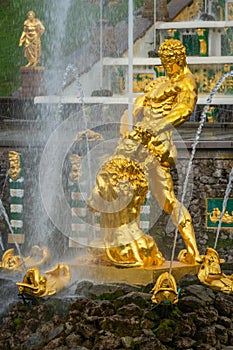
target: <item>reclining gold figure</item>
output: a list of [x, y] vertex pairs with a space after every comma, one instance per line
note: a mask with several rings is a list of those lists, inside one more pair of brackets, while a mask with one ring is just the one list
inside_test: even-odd
[[212, 248], [207, 248], [206, 251], [205, 255], [203, 257], [203, 262], [199, 270], [198, 275], [200, 282], [215, 290], [217, 290], [223, 292], [227, 294], [233, 294], [233, 275], [227, 275], [223, 273], [222, 273], [221, 269], [220, 264], [224, 262], [224, 260], [219, 258], [219, 256], [216, 250]]
[[170, 215], [174, 224], [177, 226], [187, 248], [180, 254], [180, 260], [187, 263], [194, 264], [202, 261], [197, 246], [191, 217], [187, 209], [183, 205], [179, 223], [178, 220], [180, 204], [175, 195], [170, 170], [175, 163], [177, 153], [172, 138], [173, 129], [188, 120], [194, 110], [197, 99], [197, 85], [191, 72], [186, 64], [186, 49], [179, 40], [167, 39], [161, 44], [158, 53], [167, 75], [156, 79], [145, 88], [145, 93], [136, 99], [133, 108], [133, 131], [129, 131], [128, 122], [128, 111], [124, 113], [121, 119], [121, 138], [115, 152], [107, 163], [103, 165], [96, 177], [96, 185], [88, 202], [89, 209], [100, 212], [100, 225], [104, 233], [107, 256], [113, 264], [124, 267], [137, 266], [161, 265], [164, 260], [153, 239], [140, 230], [139, 225], [140, 207], [144, 200], [150, 183], [151, 191], [162, 209]]

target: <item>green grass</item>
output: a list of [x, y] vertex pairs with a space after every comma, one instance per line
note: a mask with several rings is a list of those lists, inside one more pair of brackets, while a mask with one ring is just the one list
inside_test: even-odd
[[[23, 55], [23, 48], [18, 46], [19, 41], [23, 28], [23, 24], [27, 16], [27, 11], [32, 10], [36, 13], [36, 17], [40, 19], [46, 27], [46, 31], [42, 38], [42, 56], [43, 64], [50, 69], [51, 62], [54, 63], [53, 54], [53, 46], [54, 29], [52, 25], [51, 17], [53, 14], [54, 6], [56, 6], [56, 0], [1, 0], [0, 3], [0, 96], [10, 96], [16, 89], [20, 87], [21, 78], [20, 71], [20, 66], [24, 65], [27, 63]], [[89, 40], [91, 27], [99, 20], [100, 11], [97, 0], [94, 4], [87, 0], [71, 0], [71, 5], [67, 15], [68, 21], [66, 32], [70, 34], [62, 44], [60, 51], [63, 57], [72, 53], [80, 49], [85, 42]], [[127, 19], [128, 11], [128, 0], [120, 0], [114, 6], [106, 6], [104, 10], [104, 18], [113, 24], [115, 24], [123, 19]], [[134, 0], [134, 8], [136, 9], [143, 5], [144, 0]]]

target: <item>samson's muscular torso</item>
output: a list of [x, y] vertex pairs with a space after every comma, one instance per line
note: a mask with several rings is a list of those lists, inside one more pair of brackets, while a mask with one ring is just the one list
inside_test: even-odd
[[152, 142], [158, 153], [159, 160], [165, 157], [165, 153], [167, 154], [167, 158], [174, 159], [176, 158], [176, 149], [173, 143], [172, 136], [172, 132], [176, 126], [180, 125], [190, 117], [194, 109], [197, 98], [197, 88], [196, 83], [188, 67], [183, 74], [179, 75], [177, 80], [166, 77], [159, 77], [145, 88], [145, 94], [137, 99], [135, 105], [135, 110], [136, 114], [143, 111], [143, 117], [141, 121], [136, 124], [134, 130], [148, 130], [152, 136]]

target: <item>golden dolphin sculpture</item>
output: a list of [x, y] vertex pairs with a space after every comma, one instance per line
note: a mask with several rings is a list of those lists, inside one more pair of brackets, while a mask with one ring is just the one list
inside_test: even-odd
[[43, 274], [40, 273], [40, 269], [37, 267], [29, 269], [24, 276], [22, 282], [17, 282], [16, 285], [18, 286], [19, 294], [26, 296], [31, 296], [40, 298], [46, 296], [54, 295], [63, 289], [70, 283], [71, 277], [69, 266], [61, 263], [56, 265], [54, 269], [47, 271]]

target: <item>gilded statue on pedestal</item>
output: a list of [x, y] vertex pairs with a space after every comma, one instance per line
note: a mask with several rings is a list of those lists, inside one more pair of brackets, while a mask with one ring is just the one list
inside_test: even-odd
[[128, 110], [124, 113], [121, 119], [121, 137], [119, 144], [111, 158], [102, 167], [96, 177], [96, 185], [88, 202], [89, 209], [100, 213], [100, 223], [104, 236], [107, 256], [114, 265], [125, 267], [138, 266], [161, 265], [164, 259], [152, 237], [144, 234], [139, 227], [140, 207], [144, 200], [149, 186], [160, 207], [171, 216], [174, 224], [177, 226], [187, 248], [179, 255], [182, 262], [193, 264], [202, 261], [197, 246], [191, 217], [187, 209], [183, 205], [178, 223], [178, 219], [180, 204], [175, 195], [170, 170], [176, 161], [177, 151], [172, 139], [172, 130], [188, 120], [194, 110], [197, 99], [197, 85], [193, 76], [186, 63], [186, 50], [184, 46], [179, 40], [167, 39], [161, 44], [158, 53], [167, 75], [158, 78], [146, 86], [144, 94], [140, 95], [134, 102], [132, 115], [133, 123], [133, 130], [129, 131], [128, 116]]
[[19, 46], [22, 46], [24, 43], [24, 55], [26, 58], [28, 62], [25, 67], [30, 67], [35, 68], [38, 64], [40, 60], [41, 54], [41, 35], [44, 33], [45, 29], [44, 25], [42, 23], [39, 19], [35, 18], [35, 14], [33, 11], [29, 11], [27, 15], [28, 19], [24, 21], [24, 28], [21, 37], [20, 36]]

